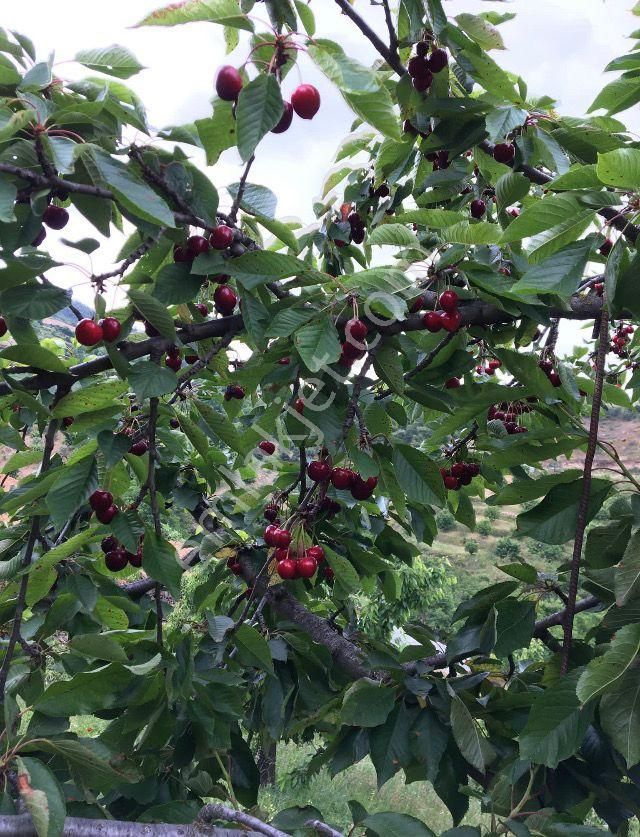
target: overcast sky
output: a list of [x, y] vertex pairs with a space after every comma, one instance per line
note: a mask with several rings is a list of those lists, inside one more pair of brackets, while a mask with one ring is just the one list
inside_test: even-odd
[[[155, 129], [209, 115], [215, 72], [222, 63], [242, 64], [247, 50], [242, 43], [232, 56], [225, 56], [221, 27], [203, 22], [172, 28], [131, 28], [149, 12], [166, 4], [152, 0], [113, 0], [105, 5], [85, 0], [60, 0], [55, 4], [38, 0], [4, 0], [1, 26], [26, 33], [34, 40], [41, 57], [55, 49], [57, 75], [70, 80], [90, 73], [70, 61], [78, 50], [120, 44], [127, 46], [147, 69], [127, 82], [145, 101], [151, 124]], [[523, 75], [533, 95], [551, 94], [558, 99], [560, 112], [569, 115], [583, 115], [604, 82], [602, 70], [611, 59], [628, 51], [632, 45], [627, 36], [640, 25], [640, 19], [629, 14], [634, 0], [514, 0], [508, 3], [477, 0], [444, 0], [448, 15], [491, 10], [516, 12], [518, 17], [500, 27], [508, 50], [492, 53], [503, 67]], [[284, 83], [285, 97], [301, 81], [314, 83], [320, 89], [324, 103], [312, 123], [296, 119], [285, 134], [268, 136], [261, 145], [250, 181], [268, 186], [278, 195], [278, 216], [296, 216], [306, 223], [313, 221], [312, 200], [318, 196], [338, 145], [348, 132], [353, 116], [336, 92], [303, 55]], [[318, 36], [336, 39], [351, 56], [369, 64], [377, 54], [331, 0], [309, 0], [316, 18]], [[224, 201], [224, 185], [238, 179], [241, 168], [236, 151], [230, 149], [211, 173]], [[373, 27], [385, 33], [381, 10], [366, 0], [356, 0], [355, 7]], [[95, 235], [93, 229], [77, 223], [65, 230], [67, 236]], [[638, 126], [637, 113], [622, 116], [634, 127]], [[78, 294], [88, 302], [87, 288], [77, 287]], [[56, 255], [69, 257], [69, 249], [55, 249]], [[266, 15], [263, 6], [256, 4], [256, 16]], [[95, 266], [98, 271], [109, 267], [101, 262]]]

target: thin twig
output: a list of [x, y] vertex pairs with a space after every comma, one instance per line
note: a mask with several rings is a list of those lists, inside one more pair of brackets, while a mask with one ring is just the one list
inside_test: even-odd
[[596, 361], [596, 373], [592, 405], [587, 449], [584, 462], [582, 491], [578, 512], [568, 591], [568, 601], [563, 624], [563, 646], [561, 664], [561, 674], [566, 674], [568, 670], [572, 644], [574, 619], [579, 580], [582, 550], [587, 522], [592, 478], [592, 471], [598, 440], [598, 435], [604, 378], [604, 369], [609, 342], [608, 335], [609, 318], [605, 307], [601, 315], [599, 333], [599, 343]]
[[375, 32], [353, 8], [348, 0], [334, 0], [345, 15], [349, 17], [387, 62], [398, 75], [403, 76], [406, 72], [404, 67], [397, 54], [394, 54], [390, 49], [379, 37]]
[[[449, 332], [415, 367], [403, 376], [405, 381], [409, 380], [429, 366], [437, 356], [456, 336], [456, 332]], [[393, 394], [391, 390], [387, 389], [375, 395], [375, 400], [381, 400]]]
[[229, 221], [233, 224], [236, 224], [237, 215], [243, 198], [248, 176], [253, 163], [255, 159], [255, 155], [252, 155], [247, 162], [239, 183], [237, 193], [228, 216]]
[[392, 18], [390, 7], [389, 0], [382, 0], [388, 32], [389, 32], [389, 45], [391, 54], [399, 61], [398, 52], [398, 40], [396, 30]]

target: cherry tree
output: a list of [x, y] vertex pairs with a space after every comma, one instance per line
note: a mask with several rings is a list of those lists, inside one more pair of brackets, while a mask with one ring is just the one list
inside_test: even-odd
[[[439, 0], [336, 1], [345, 22], [379, 53], [374, 66], [363, 66], [315, 29], [313, 6], [300, 0], [185, 0], [150, 13], [141, 27], [212, 22], [238, 61], [217, 69], [212, 109], [193, 123], [151, 132], [143, 104], [125, 82], [142, 68], [126, 48], [84, 50], [74, 59], [91, 72], [82, 82], [65, 82], [22, 34], [0, 31], [0, 440], [9, 453], [2, 465], [0, 595], [3, 631], [0, 691], [4, 713], [0, 833], [45, 835], [240, 834], [340, 834], [317, 808], [288, 808], [268, 823], [258, 807], [259, 757], [281, 741], [321, 741], [308, 770], [341, 771], [369, 755], [381, 786], [402, 770], [408, 782], [430, 782], [454, 821], [447, 837], [625, 834], [639, 813], [640, 481], [600, 431], [600, 415], [609, 406], [633, 407], [638, 397], [638, 234], [640, 147], [617, 116], [640, 101], [640, 50], [618, 58], [605, 69], [617, 75], [595, 95], [588, 117], [562, 116], [493, 60], [508, 12], [447, 15]], [[460, 603], [440, 647], [427, 622], [406, 627], [415, 644], [404, 649], [351, 628], [358, 625], [357, 592], [391, 604], [401, 595], [400, 572], [437, 538], [436, 512], [447, 508], [470, 531], [476, 526], [473, 501], [518, 506], [517, 531], [550, 545], [572, 544], [572, 560], [542, 574], [523, 559], [499, 566], [505, 578]], [[312, 129], [324, 105], [303, 71], [310, 61], [323, 72], [353, 112], [354, 122], [307, 228], [277, 218], [275, 192], [250, 177], [266, 134]], [[65, 240], [71, 265], [91, 253], [94, 308], [86, 317], [69, 291], [57, 285], [48, 243], [80, 215], [102, 236], [123, 235], [119, 261], [109, 266], [97, 239]], [[371, 813], [354, 803], [352, 834], [421, 837], [435, 833], [410, 812]], [[584, 344], [562, 359], [555, 349], [566, 320], [589, 324]], [[215, 164], [231, 148], [245, 164], [238, 183], [221, 184]], [[166, 524], [170, 507], [187, 510], [193, 522], [187, 542], [176, 543]], [[45, 319], [74, 314], [73, 340], [42, 339]], [[428, 430], [419, 447], [403, 442], [403, 429], [418, 416]], [[102, 721], [96, 736], [74, 732], [79, 714]], [[479, 800], [484, 822], [462, 825], [471, 797]], [[548, 472], [544, 462], [573, 455], [572, 468]], [[533, 640], [546, 649], [529, 660]], [[594, 470], [597, 451], [609, 464]]]

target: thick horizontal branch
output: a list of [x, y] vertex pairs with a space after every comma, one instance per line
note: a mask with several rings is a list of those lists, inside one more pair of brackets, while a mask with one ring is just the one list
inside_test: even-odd
[[[61, 833], [61, 837], [124, 837], [255, 837], [266, 832], [222, 828], [200, 823], [188, 825], [180, 824], [159, 824], [128, 822], [112, 820], [101, 820], [67, 817]], [[29, 814], [0, 816], [0, 837], [39, 837]]]

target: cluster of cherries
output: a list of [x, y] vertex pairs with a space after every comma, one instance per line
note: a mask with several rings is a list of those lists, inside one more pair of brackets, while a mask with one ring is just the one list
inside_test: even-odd
[[345, 337], [344, 341], [341, 345], [341, 354], [338, 362], [341, 366], [349, 368], [358, 360], [363, 358], [366, 353], [367, 348], [365, 340], [368, 333], [368, 327], [364, 321], [355, 317], [345, 323]]
[[444, 49], [438, 48], [433, 44], [429, 55], [430, 44], [425, 41], [421, 41], [416, 44], [416, 55], [409, 60], [408, 67], [408, 71], [412, 81], [413, 87], [420, 92], [427, 92], [431, 86], [433, 79], [433, 75], [442, 71], [448, 64], [448, 58], [447, 53]]
[[444, 329], [449, 332], [456, 332], [460, 327], [462, 323], [462, 316], [458, 308], [459, 302], [459, 298], [456, 292], [452, 290], [447, 290], [442, 293], [438, 300], [439, 310], [431, 311], [424, 314], [423, 319], [424, 326], [430, 333], [436, 333]]
[[[313, 465], [320, 464], [327, 465], [329, 470], [325, 477], [326, 469], [323, 469], [323, 480], [329, 479], [334, 488], [341, 490], [349, 490], [352, 496], [356, 500], [367, 500], [372, 496], [379, 480], [374, 476], [365, 479], [358, 473], [352, 469], [340, 467], [331, 468], [328, 463], [320, 462], [311, 462], [309, 468]], [[314, 479], [314, 478], [308, 469], [309, 478]], [[315, 469], [313, 473], [318, 473]]]
[[[284, 101], [284, 108], [282, 116], [271, 132], [277, 134], [285, 132], [291, 125], [294, 112], [301, 118], [309, 120], [315, 116], [320, 107], [320, 95], [317, 89], [311, 84], [301, 84], [294, 90], [290, 102]], [[244, 84], [241, 74], [236, 68], [230, 65], [224, 65], [218, 72], [216, 80], [216, 91], [221, 100], [236, 102]]]
[[470, 485], [474, 477], [480, 475], [480, 467], [478, 463], [472, 462], [454, 462], [450, 469], [440, 468], [440, 472], [445, 486], [448, 490], [458, 490], [463, 486]]
[[356, 244], [362, 244], [364, 240], [366, 228], [364, 222], [361, 217], [357, 212], [353, 211], [348, 215], [347, 220], [350, 226], [350, 241]]
[[634, 333], [634, 328], [630, 325], [620, 322], [617, 327], [615, 334], [612, 336], [610, 346], [610, 351], [614, 354], [620, 357], [628, 357], [628, 352], [625, 347], [629, 344], [631, 335]]
[[[193, 235], [188, 238], [184, 244], [175, 244], [173, 251], [173, 255], [175, 263], [183, 263], [190, 264], [199, 256], [208, 253], [210, 249], [221, 251], [227, 250], [233, 243], [235, 239], [235, 233], [232, 227], [222, 224], [218, 224], [213, 230], [208, 238], [200, 235]], [[216, 281], [221, 281], [223, 277], [219, 277]], [[224, 277], [225, 282], [227, 277]]]
[[111, 317], [107, 317], [97, 322], [93, 319], [85, 318], [81, 319], [77, 324], [75, 330], [75, 338], [82, 346], [92, 347], [103, 341], [111, 343], [118, 339], [121, 332], [121, 323], [117, 318]]
[[502, 362], [498, 359], [490, 359], [486, 365], [487, 366], [480, 365], [476, 366], [476, 374], [485, 374], [491, 376], [495, 375], [496, 370], [502, 366]]
[[544, 372], [551, 384], [555, 387], [560, 387], [562, 383], [560, 376], [551, 360], [543, 358], [538, 363], [539, 368]]
[[236, 385], [228, 385], [225, 390], [224, 398], [227, 402], [233, 399], [243, 400], [245, 396], [245, 390], [242, 386]]
[[135, 554], [130, 552], [123, 547], [114, 536], [106, 536], [101, 543], [101, 548], [105, 556], [105, 566], [112, 572], [118, 572], [125, 568], [128, 564], [136, 568], [142, 567], [142, 546], [139, 546]]
[[492, 405], [487, 412], [487, 419], [492, 420], [501, 421], [506, 431], [509, 435], [514, 435], [528, 432], [528, 427], [518, 424], [518, 417], [532, 411], [531, 405], [525, 402], [518, 401], [513, 403], [502, 402], [496, 405]]
[[104, 524], [110, 524], [119, 512], [118, 506], [114, 504], [114, 498], [110, 491], [98, 489], [93, 492], [89, 498], [89, 505], [95, 513], [98, 520]]

